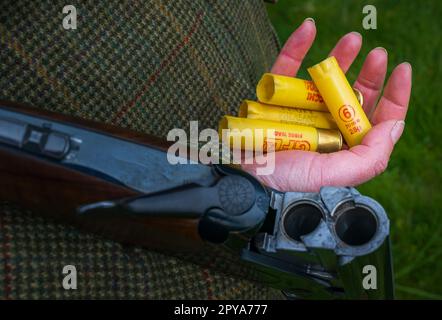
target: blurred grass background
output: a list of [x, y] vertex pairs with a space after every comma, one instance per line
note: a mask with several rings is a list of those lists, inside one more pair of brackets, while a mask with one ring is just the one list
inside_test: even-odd
[[[306, 58], [298, 76], [302, 78], [309, 78], [306, 68], [324, 59], [341, 36], [350, 31], [357, 31], [361, 33], [364, 40], [361, 53], [349, 71], [348, 76], [351, 83], [355, 80], [366, 55], [371, 49], [380, 46], [385, 47], [389, 53], [389, 75], [394, 66], [404, 61], [410, 62], [413, 67], [413, 86], [409, 112], [406, 121], [405, 131], [392, 156], [387, 171], [380, 176], [358, 188], [362, 193], [378, 200], [386, 209], [392, 224], [391, 228], [397, 297], [402, 298], [431, 299], [442, 299], [442, 124], [441, 82], [442, 66], [442, 39], [440, 33], [442, 29], [442, 1], [436, 0], [411, 1], [405, 0], [376, 1], [312, 0], [302, 1], [288, 0], [280, 0], [275, 4], [267, 4], [270, 18], [283, 44], [295, 28], [307, 17], [315, 18], [318, 31], [315, 43]], [[377, 30], [364, 30], [362, 26], [363, 13], [362, 8], [369, 3], [377, 8]]]

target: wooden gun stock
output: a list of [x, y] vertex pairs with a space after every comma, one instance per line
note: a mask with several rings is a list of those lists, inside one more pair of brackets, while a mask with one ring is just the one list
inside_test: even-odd
[[[198, 233], [198, 220], [181, 218], [135, 217], [130, 216], [120, 217], [81, 217], [75, 212], [79, 205], [102, 201], [137, 196], [143, 193], [113, 182], [69, 168], [56, 162], [6, 146], [0, 144], [0, 200], [13, 202], [40, 214], [58, 221], [75, 225], [85, 230], [101, 234], [112, 239], [126, 243], [136, 244], [156, 249], [178, 251], [199, 250], [203, 243]], [[22, 113], [27, 115], [45, 118], [51, 121], [66, 123], [121, 139], [161, 150], [166, 151], [169, 144], [161, 139], [134, 131], [54, 113], [13, 103], [0, 101], [1, 108]]]

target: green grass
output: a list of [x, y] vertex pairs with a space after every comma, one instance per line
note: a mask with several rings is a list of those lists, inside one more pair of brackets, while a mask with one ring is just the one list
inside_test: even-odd
[[[442, 74], [442, 44], [440, 33], [442, 29], [442, 1], [435, 0], [419, 1], [329, 1], [311, 0], [307, 1], [279, 0], [277, 4], [268, 4], [268, 13], [283, 44], [292, 31], [308, 16], [315, 19], [318, 30], [317, 38], [302, 67], [299, 77], [308, 78], [306, 68], [325, 58], [338, 39], [344, 34], [351, 31], [359, 31], [364, 37], [363, 49], [348, 74], [349, 80], [353, 82], [363, 62], [363, 57], [374, 47], [383, 46], [389, 51], [389, 74], [395, 65], [404, 61], [410, 62], [413, 67], [413, 87], [409, 113], [407, 117], [404, 135], [396, 147], [386, 172], [358, 188], [362, 193], [378, 200], [386, 209], [392, 224], [391, 230], [392, 238], [397, 298], [442, 299], [442, 147], [442, 91], [440, 78]], [[363, 30], [362, 25], [362, 7], [367, 4], [373, 4], [377, 7], [378, 30]]]

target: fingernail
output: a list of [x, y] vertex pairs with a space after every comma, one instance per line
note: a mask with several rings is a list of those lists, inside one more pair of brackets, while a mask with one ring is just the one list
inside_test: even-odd
[[357, 36], [361, 38], [362, 38], [362, 35], [358, 32], [354, 31], [350, 33]]
[[315, 24], [315, 20], [313, 18], [309, 17], [305, 19], [304, 22], [306, 21], [310, 21], [314, 24]]
[[412, 65], [408, 62], [403, 62], [403, 64], [408, 66], [411, 72], [412, 68]]
[[394, 144], [396, 144], [402, 134], [404, 129], [405, 123], [404, 121], [397, 121], [393, 127], [390, 134]]
[[383, 50], [384, 51], [386, 55], [388, 55], [388, 51], [383, 47], [377, 47], [373, 50]]

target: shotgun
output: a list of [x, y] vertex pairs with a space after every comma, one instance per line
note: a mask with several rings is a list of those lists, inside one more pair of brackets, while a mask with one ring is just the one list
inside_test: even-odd
[[[394, 289], [388, 218], [382, 206], [374, 200], [361, 194], [354, 188], [323, 187], [318, 193], [280, 192], [262, 185], [253, 176], [229, 165], [171, 164], [167, 159], [167, 151], [170, 143], [159, 138], [133, 131], [0, 100], [0, 200], [15, 203], [44, 216], [123, 243], [137, 245], [167, 253], [232, 274], [263, 283], [283, 291], [288, 299], [394, 299]], [[376, 274], [367, 281], [367, 270], [374, 270]]]

